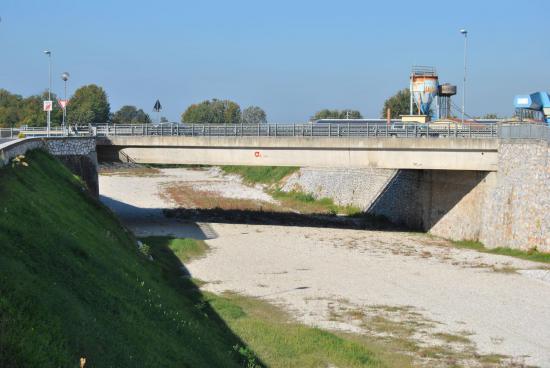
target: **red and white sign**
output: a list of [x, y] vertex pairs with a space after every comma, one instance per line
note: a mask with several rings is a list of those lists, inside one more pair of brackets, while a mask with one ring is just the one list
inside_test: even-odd
[[61, 109], [65, 109], [69, 101], [70, 100], [58, 99], [58, 101], [59, 105], [63, 108]]
[[52, 111], [53, 109], [53, 102], [51, 101], [43, 101], [43, 111]]
[[259, 151], [255, 151], [254, 154], [254, 156], [258, 158], [259, 157], [261, 157], [261, 152]]

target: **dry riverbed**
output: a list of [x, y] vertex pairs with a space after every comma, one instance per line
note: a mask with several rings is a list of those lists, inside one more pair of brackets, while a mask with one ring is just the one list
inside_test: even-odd
[[[341, 226], [336, 222], [324, 226], [313, 220], [287, 226], [257, 221], [250, 223], [241, 219], [223, 218], [199, 216], [199, 223], [193, 222], [193, 214], [205, 209], [249, 211], [256, 216], [259, 211], [290, 211], [268, 195], [261, 186], [245, 186], [237, 176], [223, 176], [218, 169], [138, 169], [134, 174], [132, 169], [111, 168], [99, 177], [102, 198], [138, 236], [167, 235], [205, 239], [211, 250], [206, 257], [191, 262], [187, 267], [194, 277], [205, 281], [204, 289], [218, 293], [229, 291], [267, 300], [290, 312], [296, 320], [323, 328], [371, 336], [413, 356], [420, 366], [522, 366], [531, 365], [550, 367], [550, 272], [545, 265], [513, 258], [454, 248], [447, 242], [423, 234], [359, 229], [360, 225]], [[186, 219], [165, 216], [165, 209], [186, 208]]]

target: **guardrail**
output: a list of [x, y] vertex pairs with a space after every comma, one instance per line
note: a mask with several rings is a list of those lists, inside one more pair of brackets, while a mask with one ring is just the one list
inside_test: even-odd
[[251, 125], [244, 124], [230, 125], [193, 124], [189, 125], [173, 124], [165, 124], [157, 126], [149, 125], [101, 125], [94, 127], [94, 134], [98, 136], [227, 136], [290, 137], [400, 137], [404, 138], [425, 137], [474, 138], [496, 138], [498, 134], [498, 128], [496, 124], [478, 126], [450, 124], [351, 124], [273, 124]]
[[214, 136], [238, 137], [242, 136], [275, 137], [374, 137], [421, 138], [484, 138], [523, 139], [541, 139], [550, 141], [550, 127], [544, 125], [530, 124], [470, 124], [464, 125], [452, 123], [444, 124], [360, 124], [354, 123], [342, 124], [274, 124], [250, 125], [246, 124], [228, 125], [194, 124], [185, 125], [181, 124], [141, 125], [114, 125], [106, 124], [94, 126], [73, 126], [63, 129], [59, 127], [53, 128], [48, 132], [44, 127], [10, 128], [0, 128], [0, 138], [16, 138], [21, 134], [28, 137], [63, 136]]

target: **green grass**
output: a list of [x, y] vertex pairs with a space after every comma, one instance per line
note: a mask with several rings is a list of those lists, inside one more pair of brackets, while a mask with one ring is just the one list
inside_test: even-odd
[[299, 170], [299, 167], [283, 167], [261, 166], [221, 166], [221, 169], [228, 174], [236, 174], [242, 176], [245, 182], [251, 184], [261, 183], [262, 184], [273, 184], [278, 182], [287, 176]]
[[[151, 262], [137, 249], [135, 240], [103, 205], [88, 196], [82, 183], [57, 161], [42, 151], [32, 151], [27, 156], [28, 166], [5, 167], [0, 170], [0, 366], [4, 368], [21, 367], [77, 367], [80, 356], [87, 357], [86, 368], [99, 367], [244, 367], [252, 360], [258, 362], [247, 346], [216, 313], [189, 279], [179, 277], [181, 262], [169, 249], [167, 244], [154, 243], [152, 250], [155, 261]], [[197, 251], [183, 242], [174, 242], [181, 254], [185, 249]]]
[[[207, 302], [223, 319], [228, 325], [247, 345], [236, 346], [235, 350], [240, 351], [242, 356], [250, 356], [249, 362], [254, 362], [256, 358], [251, 353], [252, 349], [268, 367], [325, 367], [330, 365], [340, 367], [409, 367], [410, 359], [401, 354], [387, 353], [381, 345], [350, 336], [340, 335], [292, 322], [289, 316], [273, 305], [257, 299], [231, 293], [220, 295], [205, 293], [204, 306]], [[161, 250], [166, 246], [177, 250], [181, 260], [186, 260], [202, 256], [207, 251], [202, 242], [189, 239], [175, 239], [163, 237], [143, 239], [151, 246], [154, 257], [166, 265], [164, 258], [168, 255]], [[183, 241], [187, 244], [196, 243], [196, 246], [188, 246], [181, 248], [174, 245]]]
[[181, 262], [186, 263], [194, 259], [205, 255], [207, 250], [209, 249], [205, 242], [191, 239], [172, 238], [160, 236], [152, 236], [140, 239], [144, 243], [157, 249], [164, 248], [174, 254]]
[[457, 247], [462, 248], [474, 249], [475, 250], [487, 253], [510, 256], [527, 260], [545, 263], [550, 263], [550, 253], [542, 253], [535, 249], [533, 249], [526, 251], [515, 249], [502, 247], [492, 248], [486, 248], [481, 242], [468, 240], [464, 240], [462, 241], [452, 241], [452, 244]]
[[286, 206], [298, 209], [301, 212], [322, 212], [332, 214], [344, 214], [350, 216], [357, 216], [363, 213], [358, 207], [352, 206], [342, 206], [336, 205], [332, 199], [326, 197], [317, 199], [311, 194], [295, 191], [286, 192], [279, 189], [270, 190], [270, 194], [276, 199], [280, 201]]
[[87, 358], [86, 368], [101, 367], [288, 367], [315, 367], [333, 365], [340, 367], [408, 367], [408, 359], [399, 354], [389, 353], [377, 345], [293, 323], [278, 308], [261, 301], [236, 295], [218, 296], [200, 292], [196, 285], [201, 282], [183, 276], [186, 262], [207, 252], [207, 246], [201, 241], [153, 237], [142, 239], [147, 246], [139, 250], [133, 237], [104, 206], [88, 195], [82, 182], [57, 161], [43, 151], [32, 151], [26, 157], [29, 166], [4, 167], [0, 171], [0, 365], [4, 368], [27, 367], [77, 367], [80, 356]]

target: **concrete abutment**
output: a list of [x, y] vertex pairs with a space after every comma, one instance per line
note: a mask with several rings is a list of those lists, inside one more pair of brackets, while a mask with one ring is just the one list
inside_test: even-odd
[[340, 205], [355, 205], [372, 214], [384, 216], [395, 223], [453, 240], [479, 240], [489, 248], [506, 247], [525, 250], [534, 249], [550, 253], [550, 151], [548, 142], [542, 141], [503, 140], [499, 144], [498, 171], [356, 169], [358, 170], [304, 168], [287, 179], [284, 190], [300, 189], [317, 197], [330, 197]]

